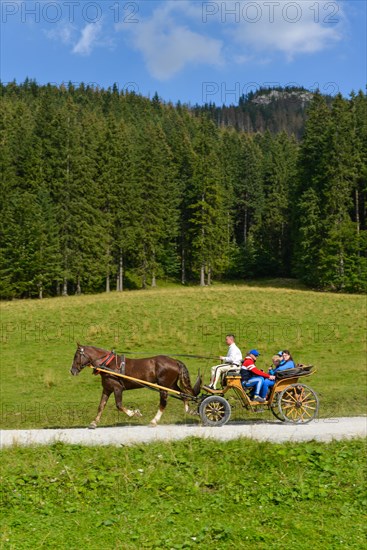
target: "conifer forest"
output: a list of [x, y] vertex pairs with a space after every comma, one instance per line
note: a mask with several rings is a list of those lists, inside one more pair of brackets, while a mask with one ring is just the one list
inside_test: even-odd
[[[106, 90], [89, 87], [42, 85], [28, 80], [21, 84], [11, 83], [1, 85], [1, 166], [2, 170], [1, 233], [1, 295], [3, 299], [65, 295], [155, 286], [158, 279], [171, 279], [186, 284], [208, 285], [219, 280], [239, 280], [272, 277], [296, 278], [313, 289], [349, 292], [365, 292], [367, 276], [367, 100], [364, 91], [330, 99], [316, 92], [306, 107], [301, 130], [299, 114], [294, 110], [296, 132], [286, 125], [266, 124], [267, 111], [263, 107], [261, 129], [254, 120], [249, 130], [217, 120], [219, 109], [161, 102], [157, 94], [149, 98], [111, 88]], [[246, 117], [259, 117], [261, 107]], [[247, 105], [244, 97], [237, 112]]]

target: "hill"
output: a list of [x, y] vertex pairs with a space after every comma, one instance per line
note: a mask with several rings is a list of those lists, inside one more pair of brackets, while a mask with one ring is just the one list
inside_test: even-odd
[[[207, 104], [202, 107], [196, 106], [195, 111], [209, 113], [213, 121], [220, 127], [231, 127], [237, 130], [252, 133], [269, 131], [273, 134], [283, 132], [301, 139], [305, 130], [308, 107], [316, 94], [303, 88], [292, 87], [278, 88], [263, 88], [240, 97], [237, 105], [224, 106], [218, 106], [214, 104]], [[323, 95], [327, 104], [331, 105], [333, 100], [331, 96]]]
[[[320, 399], [320, 416], [328, 418], [365, 413], [366, 381], [365, 356], [366, 306], [363, 296], [338, 295], [283, 288], [277, 280], [268, 287], [241, 285], [216, 285], [210, 288], [187, 288], [177, 287], [63, 298], [6, 302], [2, 306], [2, 368], [1, 372], [2, 410], [1, 424], [3, 428], [65, 427], [87, 426], [95, 416], [101, 393], [101, 381], [87, 369], [75, 378], [69, 373], [77, 342], [127, 352], [127, 356], [177, 353], [217, 357], [227, 350], [223, 339], [232, 330], [243, 353], [255, 347], [262, 353], [257, 365], [266, 370], [271, 362], [271, 356], [280, 349], [289, 348], [296, 362], [315, 365], [318, 372], [307, 381], [318, 392]], [[129, 424], [147, 424], [154, 416], [158, 406], [159, 394], [143, 389], [125, 393], [124, 400], [126, 406], [140, 409], [145, 416], [131, 420], [117, 411], [111, 398], [102, 417], [101, 425]], [[197, 422], [197, 417], [185, 416], [181, 402], [171, 399], [161, 421], [165, 423]], [[214, 359], [183, 358], [194, 380], [199, 367], [204, 375], [204, 383], [209, 380], [211, 365], [216, 364]], [[255, 418], [233, 403], [233, 419]], [[274, 419], [269, 412], [263, 418]]]

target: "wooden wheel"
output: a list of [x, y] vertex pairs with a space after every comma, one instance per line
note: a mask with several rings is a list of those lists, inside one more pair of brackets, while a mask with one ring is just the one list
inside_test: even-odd
[[209, 426], [214, 426], [216, 427], [221, 426], [227, 423], [230, 417], [231, 413], [231, 409], [230, 405], [227, 400], [222, 397], [218, 396], [209, 396], [202, 401], [199, 407], [199, 413], [202, 421], [204, 425]]
[[272, 413], [278, 420], [282, 421], [286, 420], [285, 419], [280, 409], [280, 399], [279, 401], [280, 394], [276, 394], [278, 395], [273, 399], [272, 405], [271, 403], [270, 409]]
[[279, 410], [285, 422], [304, 424], [313, 420], [317, 416], [319, 405], [319, 400], [317, 394], [309, 387], [303, 384], [292, 384], [284, 389], [279, 396]]

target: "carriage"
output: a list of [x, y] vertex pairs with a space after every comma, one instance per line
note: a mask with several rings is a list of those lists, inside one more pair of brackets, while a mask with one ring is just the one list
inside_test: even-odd
[[206, 390], [207, 394], [203, 396], [199, 406], [199, 414], [203, 424], [207, 426], [223, 426], [229, 421], [231, 414], [231, 406], [226, 396], [233, 393], [242, 407], [253, 412], [261, 412], [265, 409], [270, 410], [277, 419], [287, 423], [302, 424], [310, 422], [318, 415], [319, 400], [316, 391], [298, 380], [314, 374], [315, 370], [312, 366], [299, 365], [295, 368], [283, 371], [278, 376], [265, 403], [260, 403], [256, 401], [252, 401], [250, 396], [251, 388], [244, 389], [241, 384], [241, 378], [239, 369], [228, 371], [224, 376], [222, 382], [222, 390], [213, 392]]
[[203, 425], [217, 427], [225, 425], [231, 417], [231, 406], [227, 396], [235, 396], [242, 407], [251, 411], [262, 412], [266, 408], [280, 421], [298, 424], [310, 423], [318, 414], [319, 400], [315, 391], [299, 380], [314, 374], [315, 370], [312, 366], [299, 365], [295, 368], [283, 371], [279, 373], [267, 399], [264, 403], [253, 401], [250, 396], [250, 389], [242, 388], [240, 370], [230, 370], [222, 377], [222, 390], [212, 390], [206, 387], [201, 388], [201, 374], [192, 387], [187, 367], [181, 362], [164, 355], [143, 359], [129, 359], [122, 355], [99, 348], [77, 344], [77, 349], [70, 372], [74, 375], [78, 374], [87, 366], [93, 369], [94, 374], [101, 374], [103, 391], [97, 415], [88, 427], [96, 429], [110, 394], [114, 394], [117, 409], [131, 416], [142, 416], [139, 410], [130, 410], [122, 405], [122, 393], [130, 389], [147, 388], [160, 392], [160, 407], [149, 425], [156, 426], [159, 421], [166, 406], [168, 395], [184, 402], [185, 412], [191, 412], [188, 403], [194, 404], [194, 412], [200, 416]]

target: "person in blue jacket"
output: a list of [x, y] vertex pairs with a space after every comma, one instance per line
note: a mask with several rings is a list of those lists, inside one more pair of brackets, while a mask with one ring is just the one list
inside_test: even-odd
[[295, 368], [295, 364], [293, 359], [288, 349], [283, 351], [278, 353], [278, 356], [281, 352], [282, 356], [282, 359], [280, 363], [279, 367], [277, 367], [276, 372], [283, 371], [288, 369]]
[[[272, 360], [274, 367], [269, 370], [269, 374], [274, 375], [278, 372], [290, 369], [295, 368], [295, 364], [289, 350], [279, 351], [276, 356], [273, 356]], [[260, 391], [260, 398], [266, 399], [269, 388], [273, 386], [275, 382], [273, 380], [265, 379]], [[279, 361], [276, 360], [277, 356], [279, 359]]]

